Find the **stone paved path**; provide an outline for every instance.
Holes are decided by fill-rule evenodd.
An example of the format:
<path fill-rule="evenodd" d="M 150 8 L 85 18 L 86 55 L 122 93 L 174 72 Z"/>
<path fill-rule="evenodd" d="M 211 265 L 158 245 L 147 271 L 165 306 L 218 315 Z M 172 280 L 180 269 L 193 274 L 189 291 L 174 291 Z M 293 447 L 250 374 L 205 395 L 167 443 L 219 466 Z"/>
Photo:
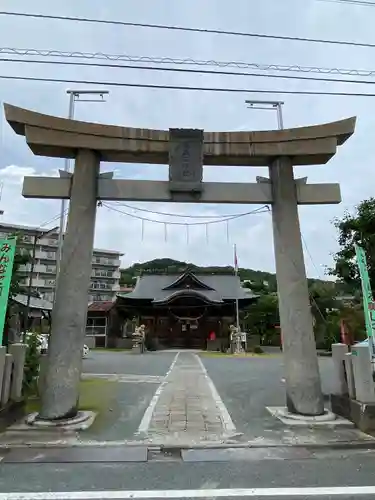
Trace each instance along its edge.
<path fill-rule="evenodd" d="M 177 357 L 174 365 L 165 380 L 152 415 L 148 431 L 148 436 L 153 442 L 174 443 L 182 441 L 186 442 L 221 441 L 235 433 L 235 428 L 227 411 L 204 367 L 199 357 L 195 354 L 180 352 Z"/>

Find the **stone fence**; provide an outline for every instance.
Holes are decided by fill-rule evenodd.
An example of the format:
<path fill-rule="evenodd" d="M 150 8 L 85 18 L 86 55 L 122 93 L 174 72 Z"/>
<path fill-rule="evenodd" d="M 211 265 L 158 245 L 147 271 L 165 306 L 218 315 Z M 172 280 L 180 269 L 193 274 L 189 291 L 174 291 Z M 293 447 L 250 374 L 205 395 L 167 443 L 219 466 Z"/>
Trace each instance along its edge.
<path fill-rule="evenodd" d="M 27 345 L 20 343 L 8 345 L 8 352 L 6 347 L 0 347 L 0 412 L 12 402 L 19 402 L 22 398 L 22 391 L 24 372 Z"/>

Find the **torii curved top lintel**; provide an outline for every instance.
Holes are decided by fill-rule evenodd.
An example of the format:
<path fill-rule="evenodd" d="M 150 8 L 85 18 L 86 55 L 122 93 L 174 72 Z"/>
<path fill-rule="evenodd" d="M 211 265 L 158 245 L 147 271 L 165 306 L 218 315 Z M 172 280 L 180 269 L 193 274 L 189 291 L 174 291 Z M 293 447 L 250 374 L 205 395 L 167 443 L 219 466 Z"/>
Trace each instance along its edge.
<path fill-rule="evenodd" d="M 42 114 L 5 103 L 4 107 L 6 119 L 16 133 L 25 136 L 29 146 L 35 155 L 69 158 L 74 158 L 78 149 L 82 148 L 96 150 L 103 161 L 109 161 L 168 164 L 169 144 L 169 131 L 126 127 L 84 122 Z M 354 133 L 356 117 L 346 119 L 326 124 L 273 131 L 233 132 L 204 132 L 204 165 L 234 165 L 267 166 L 273 158 L 281 156 L 293 157 L 293 165 L 304 165 L 325 163 L 335 154 L 337 146 L 342 144 Z"/>

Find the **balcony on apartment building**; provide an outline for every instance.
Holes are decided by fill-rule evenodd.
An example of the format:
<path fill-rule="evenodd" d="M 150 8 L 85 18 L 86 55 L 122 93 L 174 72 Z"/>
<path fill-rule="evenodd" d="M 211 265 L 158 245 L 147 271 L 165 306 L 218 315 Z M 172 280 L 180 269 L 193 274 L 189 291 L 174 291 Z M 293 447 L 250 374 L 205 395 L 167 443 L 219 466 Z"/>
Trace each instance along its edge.
<path fill-rule="evenodd" d="M 90 290 L 110 291 L 115 292 L 120 291 L 120 287 L 119 283 L 113 283 L 115 284 L 98 281 L 91 281 L 90 286 Z"/>
<path fill-rule="evenodd" d="M 120 279 L 120 272 L 118 271 L 93 269 L 91 275 L 92 278 L 104 278 L 118 280 Z M 36 264 L 35 263 L 33 271 L 36 274 L 47 274 L 56 275 L 56 265 Z M 20 266 L 19 271 L 23 273 L 30 273 L 31 269 L 31 265 L 29 262 L 28 264 Z"/>
<path fill-rule="evenodd" d="M 100 266 L 120 267 L 120 259 L 112 259 L 101 257 L 97 257 L 93 256 L 92 263 L 93 267 Z M 36 250 L 35 258 L 39 260 L 47 260 L 56 261 L 56 251 L 50 250 L 52 251 L 41 250 Z"/>
<path fill-rule="evenodd" d="M 56 273 L 56 265 L 35 264 L 33 269 L 33 273 L 38 274 L 48 274 L 55 275 Z M 23 273 L 30 273 L 31 271 L 31 265 L 29 262 L 28 264 L 20 266 L 19 271 Z"/>
<path fill-rule="evenodd" d="M 49 260 L 56 261 L 56 251 L 47 251 L 38 249 L 35 254 L 35 258 L 41 260 Z"/>
<path fill-rule="evenodd" d="M 102 257 L 94 254 L 92 261 L 93 266 L 103 266 L 120 267 L 121 262 L 120 259 L 118 259 L 111 257 Z"/>
<path fill-rule="evenodd" d="M 92 271 L 91 277 L 94 278 L 106 278 L 119 280 L 121 276 L 119 269 L 115 271 L 111 270 L 107 270 L 103 269 L 93 268 Z"/>
<path fill-rule="evenodd" d="M 31 284 L 32 288 L 54 288 L 56 284 L 56 280 L 51 278 L 52 279 L 43 279 L 39 277 L 37 278 L 33 278 Z M 29 285 L 29 278 L 24 278 L 24 280 L 20 283 L 24 285 Z"/>
<path fill-rule="evenodd" d="M 110 283 L 105 282 L 98 280 L 97 281 L 93 280 L 90 284 L 90 290 L 94 290 L 111 291 L 113 292 L 120 291 L 120 286 L 118 281 Z M 56 284 L 56 279 L 52 275 L 51 278 L 42 278 L 39 276 L 32 278 L 31 286 L 34 288 L 54 288 Z M 29 285 L 29 277 L 24 277 L 22 281 L 22 285 Z"/>

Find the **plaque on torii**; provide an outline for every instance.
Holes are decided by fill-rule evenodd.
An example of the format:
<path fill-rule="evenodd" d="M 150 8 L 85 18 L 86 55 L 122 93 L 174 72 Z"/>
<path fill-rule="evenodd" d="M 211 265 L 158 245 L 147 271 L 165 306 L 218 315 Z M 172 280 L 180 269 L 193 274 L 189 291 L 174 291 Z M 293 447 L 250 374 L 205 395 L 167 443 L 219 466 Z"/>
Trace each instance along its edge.
<path fill-rule="evenodd" d="M 203 153 L 204 135 L 203 130 L 191 129 L 169 129 L 169 188 L 173 201 L 185 201 L 191 198 L 198 200 L 203 188 L 202 186 L 203 176 Z"/>
<path fill-rule="evenodd" d="M 42 399 L 42 418 L 60 419 L 73 414 L 76 408 L 81 362 L 80 350 L 75 348 L 83 345 L 87 311 L 87 294 L 91 273 L 91 263 L 97 200 L 157 202 L 168 201 L 233 204 L 269 204 L 272 208 L 273 235 L 279 300 L 280 322 L 283 340 L 287 404 L 289 411 L 304 415 L 316 416 L 324 413 L 324 402 L 321 387 L 299 223 L 298 204 L 335 204 L 341 202 L 340 187 L 337 183 L 308 184 L 306 178 L 294 179 L 294 166 L 326 164 L 335 154 L 337 150 L 355 131 L 355 117 L 327 124 L 274 131 L 234 132 L 208 132 L 181 129 L 152 130 L 88 123 L 45 115 L 5 104 L 6 119 L 16 133 L 23 136 L 35 155 L 75 159 L 74 175 L 59 177 L 24 177 L 23 196 L 31 198 L 70 199 L 67 233 L 65 237 L 53 316 L 46 389 Z M 100 161 L 169 165 L 169 181 L 153 181 L 111 178 L 110 174 L 100 174 Z M 203 166 L 269 167 L 269 178 L 258 177 L 256 183 L 238 183 L 202 182 Z"/>

